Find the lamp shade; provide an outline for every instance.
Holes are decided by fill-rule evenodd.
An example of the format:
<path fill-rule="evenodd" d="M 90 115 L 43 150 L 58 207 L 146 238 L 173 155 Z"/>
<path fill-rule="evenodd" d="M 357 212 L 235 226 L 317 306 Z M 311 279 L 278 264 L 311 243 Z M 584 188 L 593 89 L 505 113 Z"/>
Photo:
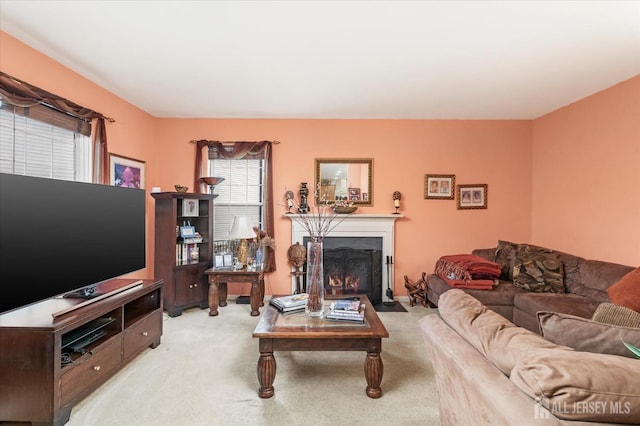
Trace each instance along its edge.
<path fill-rule="evenodd" d="M 252 227 L 249 222 L 248 218 L 244 216 L 235 216 L 231 229 L 229 233 L 229 239 L 234 240 L 254 238 L 257 237 Z"/>

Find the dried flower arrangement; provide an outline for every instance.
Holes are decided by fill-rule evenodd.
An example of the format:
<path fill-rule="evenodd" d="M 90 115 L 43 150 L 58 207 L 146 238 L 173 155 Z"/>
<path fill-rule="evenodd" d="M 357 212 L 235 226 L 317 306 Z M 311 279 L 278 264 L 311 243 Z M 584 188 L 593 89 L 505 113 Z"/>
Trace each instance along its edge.
<path fill-rule="evenodd" d="M 309 206 L 308 213 L 303 213 L 293 216 L 292 219 L 299 223 L 307 232 L 312 243 L 322 243 L 323 239 L 345 219 L 346 215 L 336 213 L 332 204 L 325 202 L 321 202 L 318 195 L 318 185 L 314 191 L 313 204 Z M 307 267 L 307 292 L 309 296 L 307 303 L 307 312 L 322 312 L 324 299 L 324 285 L 322 273 L 322 263 L 321 258 L 322 254 L 322 250 L 313 250 L 307 250 L 309 257 Z M 319 285 L 310 285 L 313 283 L 319 283 Z M 300 206 L 295 206 L 296 210 Z"/>

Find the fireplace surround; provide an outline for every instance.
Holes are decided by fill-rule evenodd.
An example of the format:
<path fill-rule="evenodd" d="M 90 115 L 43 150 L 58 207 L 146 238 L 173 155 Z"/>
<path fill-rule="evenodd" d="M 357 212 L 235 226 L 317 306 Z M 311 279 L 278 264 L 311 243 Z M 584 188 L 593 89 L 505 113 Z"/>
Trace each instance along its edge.
<path fill-rule="evenodd" d="M 394 239 L 395 229 L 395 221 L 404 216 L 401 214 L 352 214 L 342 217 L 335 218 L 338 224 L 325 239 L 329 243 L 331 238 L 342 239 L 354 239 L 370 237 L 380 238 L 381 244 L 381 248 L 380 259 L 394 259 L 395 243 Z M 299 243 L 304 245 L 306 242 L 304 238 L 309 236 L 305 228 L 295 218 L 301 215 L 293 214 L 285 214 L 284 216 L 291 220 L 291 244 Z M 382 260 L 379 269 L 381 286 L 386 288 L 387 284 L 394 288 L 394 275 L 393 267 L 384 267 Z M 295 277 L 292 275 L 291 284 L 292 294 L 296 288 Z M 383 301 L 389 301 L 384 290 L 382 297 Z"/>

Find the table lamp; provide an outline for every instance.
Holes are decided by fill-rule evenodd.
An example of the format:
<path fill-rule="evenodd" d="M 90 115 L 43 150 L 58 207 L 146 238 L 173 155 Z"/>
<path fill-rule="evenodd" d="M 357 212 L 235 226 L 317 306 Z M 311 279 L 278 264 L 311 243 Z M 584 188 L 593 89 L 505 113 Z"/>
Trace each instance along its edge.
<path fill-rule="evenodd" d="M 256 237 L 255 232 L 249 222 L 248 218 L 244 216 L 235 216 L 229 235 L 229 240 L 240 240 L 237 253 L 238 262 L 242 264 L 244 268 L 247 264 L 248 244 L 247 239 Z"/>

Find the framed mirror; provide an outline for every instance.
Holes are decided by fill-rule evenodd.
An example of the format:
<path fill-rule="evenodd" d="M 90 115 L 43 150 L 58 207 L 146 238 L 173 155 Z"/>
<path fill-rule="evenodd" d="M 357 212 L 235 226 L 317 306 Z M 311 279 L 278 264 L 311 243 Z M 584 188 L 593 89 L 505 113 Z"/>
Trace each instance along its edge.
<path fill-rule="evenodd" d="M 334 202 L 337 200 L 351 200 L 355 205 L 366 206 L 373 205 L 373 159 L 315 159 L 315 172 L 316 186 L 320 191 L 319 197 L 322 202 Z"/>

